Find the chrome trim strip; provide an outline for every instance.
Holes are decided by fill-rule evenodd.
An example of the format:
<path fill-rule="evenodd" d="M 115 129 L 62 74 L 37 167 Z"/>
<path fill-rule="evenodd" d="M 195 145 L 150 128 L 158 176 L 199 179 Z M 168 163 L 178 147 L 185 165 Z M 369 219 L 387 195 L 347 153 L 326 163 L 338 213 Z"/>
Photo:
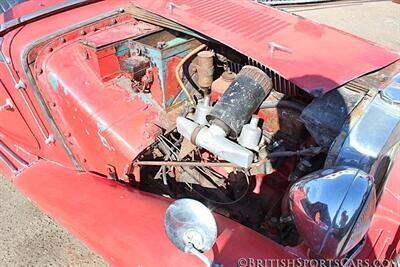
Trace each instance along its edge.
<path fill-rule="evenodd" d="M 15 6 L 28 0 L 0 0 L 0 14 L 3 13 L 4 13 L 11 9 Z"/>
<path fill-rule="evenodd" d="M 400 108 L 397 90 L 392 92 L 398 85 L 395 78 L 392 83 L 383 90 L 379 92 L 368 106 L 360 118 L 352 128 L 347 130 L 348 133 L 335 159 L 329 162 L 325 167 L 336 166 L 347 166 L 361 169 L 375 177 L 377 188 L 385 177 L 385 172 L 391 161 L 393 156 L 397 152 L 393 150 L 400 141 Z M 336 152 L 331 151 L 328 158 Z"/>
<path fill-rule="evenodd" d="M 65 2 L 53 5 L 53 6 L 46 7 L 37 11 L 11 20 L 4 23 L 0 25 L 0 35 L 4 35 L 7 32 L 20 25 L 43 17 L 52 15 L 59 12 L 73 8 L 79 6 L 88 4 L 103 0 L 70 0 Z"/>
<path fill-rule="evenodd" d="M 45 127 L 41 121 L 39 116 L 34 109 L 31 104 L 33 104 L 29 102 L 27 94 L 26 96 L 24 90 L 25 92 L 26 87 L 22 80 L 19 79 L 19 77 L 16 78 L 8 60 L 7 60 L 5 55 L 3 53 L 1 48 L 3 40 L 4 39 L 0 37 L 0 58 L 4 63 L 8 72 L 14 83 L 15 87 L 19 92 L 20 95 L 29 111 L 44 139 L 44 140 L 48 140 L 50 136 Z"/>

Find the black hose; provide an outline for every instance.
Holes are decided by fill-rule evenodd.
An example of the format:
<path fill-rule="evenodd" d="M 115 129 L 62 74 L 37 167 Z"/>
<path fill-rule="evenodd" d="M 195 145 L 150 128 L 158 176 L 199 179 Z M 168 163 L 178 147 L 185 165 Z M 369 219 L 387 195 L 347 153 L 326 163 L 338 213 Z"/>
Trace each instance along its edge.
<path fill-rule="evenodd" d="M 302 112 L 306 105 L 299 103 L 291 101 L 285 100 L 276 100 L 272 101 L 265 101 L 261 104 L 260 109 L 280 108 L 286 108 L 294 110 L 299 112 L 300 113 Z"/>
<path fill-rule="evenodd" d="M 291 157 L 292 156 L 315 156 L 325 151 L 324 150 L 322 147 L 310 147 L 301 150 L 293 151 L 281 151 L 273 152 L 268 154 L 268 158 Z"/>

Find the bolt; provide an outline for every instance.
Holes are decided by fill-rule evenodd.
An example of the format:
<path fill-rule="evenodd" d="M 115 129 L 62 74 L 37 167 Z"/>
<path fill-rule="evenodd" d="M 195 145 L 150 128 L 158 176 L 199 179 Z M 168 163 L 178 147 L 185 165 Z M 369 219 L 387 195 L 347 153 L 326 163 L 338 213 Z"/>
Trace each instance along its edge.
<path fill-rule="evenodd" d="M 79 34 L 80 32 L 80 35 L 84 36 L 82 35 L 86 35 L 86 31 L 84 30 L 80 30 Z"/>
<path fill-rule="evenodd" d="M 386 75 L 382 74 L 380 78 L 381 83 L 382 82 L 385 82 L 389 79 Z"/>
<path fill-rule="evenodd" d="M 166 47 L 167 45 L 165 41 L 161 41 L 157 43 L 157 47 L 158 49 L 162 49 Z"/>
<path fill-rule="evenodd" d="M 53 135 L 50 135 L 46 138 L 45 143 L 45 144 L 49 145 L 55 143 L 55 139 Z"/>

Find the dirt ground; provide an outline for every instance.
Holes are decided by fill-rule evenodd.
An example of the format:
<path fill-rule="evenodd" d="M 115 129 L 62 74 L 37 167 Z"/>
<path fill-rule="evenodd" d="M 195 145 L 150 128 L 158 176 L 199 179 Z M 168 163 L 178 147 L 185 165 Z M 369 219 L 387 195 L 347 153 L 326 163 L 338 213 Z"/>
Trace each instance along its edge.
<path fill-rule="evenodd" d="M 4 177 L 0 177 L 0 266 L 106 266 L 102 259 L 90 251 L 79 241 L 72 236 L 50 218 L 37 209 L 33 205 L 11 186 Z M 389 1 L 349 1 L 345 0 L 331 4 L 294 7 L 286 7 L 285 10 L 340 29 L 352 33 L 390 48 L 396 51 L 400 51 L 400 4 L 395 4 Z"/>
<path fill-rule="evenodd" d="M 400 4 L 396 4 L 390 1 L 352 1 L 344 0 L 322 5 L 314 5 L 306 7 L 302 6 L 298 7 L 293 6 L 284 8 L 285 11 L 292 12 L 320 23 L 334 27 L 344 31 L 349 32 L 379 44 L 396 51 L 400 51 Z"/>

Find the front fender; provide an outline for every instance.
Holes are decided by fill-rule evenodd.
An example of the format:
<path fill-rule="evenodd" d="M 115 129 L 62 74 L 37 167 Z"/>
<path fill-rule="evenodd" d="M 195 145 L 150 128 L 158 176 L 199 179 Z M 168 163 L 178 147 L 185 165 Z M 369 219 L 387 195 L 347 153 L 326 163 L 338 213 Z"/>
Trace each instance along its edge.
<path fill-rule="evenodd" d="M 80 239 L 90 248 L 101 256 L 112 266 L 204 266 L 196 257 L 184 253 L 175 248 L 168 239 L 163 228 L 164 214 L 171 200 L 137 190 L 89 173 L 80 173 L 49 162 L 40 161 L 19 175 L 14 181 L 17 187 L 40 208 Z M 215 215 L 219 229 L 217 243 L 207 256 L 226 266 L 237 266 L 239 258 L 268 259 L 290 259 L 295 257 L 279 245 L 246 227 L 219 215 Z"/>

